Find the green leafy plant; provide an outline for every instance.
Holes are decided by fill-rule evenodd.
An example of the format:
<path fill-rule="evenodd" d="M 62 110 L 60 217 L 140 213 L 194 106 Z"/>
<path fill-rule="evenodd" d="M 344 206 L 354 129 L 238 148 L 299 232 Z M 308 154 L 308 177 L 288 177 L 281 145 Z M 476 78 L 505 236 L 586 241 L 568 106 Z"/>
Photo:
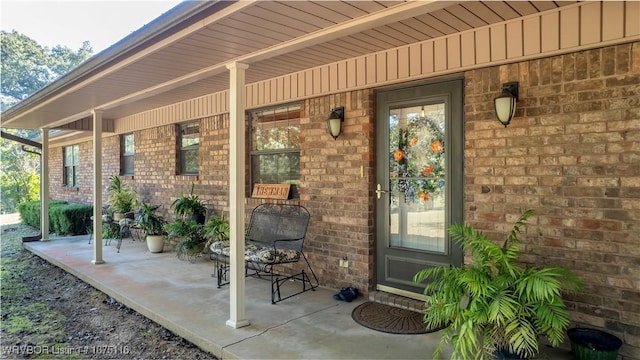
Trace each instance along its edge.
<path fill-rule="evenodd" d="M 84 204 L 69 204 L 65 201 L 50 200 L 49 205 L 49 222 L 50 230 L 59 235 L 76 235 L 87 234 L 86 229 L 91 226 L 92 205 Z M 40 213 L 41 205 L 39 200 L 21 203 L 18 207 L 22 221 L 26 224 L 40 229 Z"/>
<path fill-rule="evenodd" d="M 186 221 L 183 219 L 176 219 L 176 220 L 169 222 L 165 225 L 165 229 L 167 233 L 167 238 L 170 240 L 177 240 L 179 241 L 186 237 L 190 236 L 192 232 L 196 231 L 197 224 L 192 221 Z"/>
<path fill-rule="evenodd" d="M 22 221 L 26 224 L 39 229 L 41 220 L 41 205 L 40 200 L 35 200 L 21 203 L 18 208 Z M 59 200 L 49 200 L 49 223 L 53 225 L 54 221 L 52 211 L 56 207 L 67 205 L 68 203 L 67 201 Z"/>
<path fill-rule="evenodd" d="M 176 256 L 183 260 L 185 256 L 193 255 L 201 253 L 204 248 L 205 244 L 203 241 L 199 241 L 194 238 L 186 238 L 177 244 L 175 249 L 176 253 Z"/>
<path fill-rule="evenodd" d="M 164 227 L 167 231 L 167 238 L 170 240 L 177 240 L 179 241 L 175 248 L 177 257 L 181 258 L 185 255 L 189 255 L 201 252 L 204 247 L 206 241 L 203 235 L 203 227 L 198 224 L 195 220 L 191 219 L 187 220 L 181 219 L 177 219 L 169 223 Z"/>
<path fill-rule="evenodd" d="M 114 175 L 109 178 L 111 182 L 108 188 L 108 201 L 113 210 L 118 213 L 127 213 L 133 211 L 137 202 L 135 192 L 122 182 L 120 176 Z"/>
<path fill-rule="evenodd" d="M 230 236 L 230 225 L 227 219 L 226 220 L 222 212 L 219 216 L 217 215 L 211 216 L 207 221 L 204 226 L 204 236 L 207 241 L 205 245 L 205 249 L 209 247 L 213 242 L 228 240 Z"/>
<path fill-rule="evenodd" d="M 120 237 L 120 226 L 116 223 L 110 222 L 112 223 L 103 223 L 102 230 L 102 238 L 105 239 L 116 239 Z"/>
<path fill-rule="evenodd" d="M 473 256 L 471 264 L 455 267 L 436 267 L 424 269 L 415 275 L 414 282 L 430 281 L 423 292 L 428 296 L 424 319 L 428 327 L 449 325 L 443 332 L 443 336 L 433 355 L 438 358 L 444 345 L 450 342 L 453 348 L 452 359 L 490 359 L 497 350 L 504 350 L 525 358 L 537 355 L 539 344 L 538 334 L 545 336 L 553 346 L 558 346 L 564 339 L 564 335 L 569 323 L 569 317 L 561 296 L 562 292 L 583 290 L 583 282 L 568 270 L 561 267 L 522 267 L 517 265 L 519 255 L 518 236 L 527 219 L 535 213 L 531 209 L 521 215 L 501 247 L 495 244 L 480 232 L 468 226 L 456 224 L 450 226 L 449 235 Z"/>
<path fill-rule="evenodd" d="M 93 205 L 83 204 L 67 204 L 62 206 L 56 207 L 57 211 L 56 212 L 58 228 L 53 230 L 60 235 L 78 235 L 86 233 L 86 228 L 91 225 L 91 218 L 93 209 Z"/>
<path fill-rule="evenodd" d="M 145 235 L 155 236 L 158 235 L 165 235 L 166 233 L 165 226 L 167 223 L 163 217 L 160 214 L 156 213 L 151 205 L 147 203 L 142 203 L 138 217 L 136 221 L 137 225 L 144 231 Z"/>
<path fill-rule="evenodd" d="M 194 185 L 192 182 L 190 193 L 186 196 L 183 192 L 171 205 L 177 215 L 185 219 L 191 216 L 201 216 L 203 222 L 206 211 L 206 207 L 204 203 L 194 191 Z"/>

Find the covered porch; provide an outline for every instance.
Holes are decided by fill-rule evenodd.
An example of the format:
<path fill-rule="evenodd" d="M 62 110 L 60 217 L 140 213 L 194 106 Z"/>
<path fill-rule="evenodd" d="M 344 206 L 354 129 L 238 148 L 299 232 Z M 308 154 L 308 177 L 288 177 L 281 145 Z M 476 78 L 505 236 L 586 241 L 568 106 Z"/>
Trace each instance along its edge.
<path fill-rule="evenodd" d="M 116 253 L 115 245 L 105 246 L 104 251 L 110 260 L 101 266 L 96 266 L 85 260 L 93 253 L 87 235 L 54 239 L 47 242 L 24 243 L 26 249 L 68 272 L 204 350 L 222 359 L 265 359 L 269 358 L 288 359 L 415 359 L 429 357 L 440 340 L 440 332 L 417 335 L 397 335 L 371 330 L 356 323 L 351 317 L 351 311 L 366 299 L 359 299 L 350 303 L 335 301 L 331 290 L 319 288 L 272 305 L 269 299 L 269 281 L 246 278 L 246 310 L 252 320 L 251 325 L 238 329 L 226 326 L 225 322 L 229 317 L 229 287 L 217 289 L 212 277 L 213 267 L 211 262 L 200 259 L 194 263 L 178 260 L 173 252 L 154 254 L 147 252 L 145 243 L 125 239 L 121 253 Z M 568 348 L 554 349 L 543 346 L 541 359 L 572 359 Z"/>
<path fill-rule="evenodd" d="M 432 352 L 440 338 L 439 332 L 422 335 L 395 335 L 374 331 L 359 325 L 351 317 L 352 310 L 364 300 L 357 300 L 350 303 L 335 301 L 331 290 L 319 288 L 272 305 L 269 296 L 270 282 L 247 277 L 246 286 L 246 310 L 252 320 L 251 325 L 238 329 L 226 326 L 225 322 L 229 317 L 229 285 L 217 290 L 211 261 L 200 259 L 194 263 L 177 259 L 174 252 L 149 253 L 144 242 L 124 240 L 121 252 L 117 253 L 114 243 L 103 248 L 109 260 L 101 266 L 96 266 L 86 260 L 91 255 L 93 246 L 88 244 L 88 236 L 55 238 L 48 242 L 32 242 L 24 244 L 25 248 L 93 286 L 118 301 L 219 358 L 255 359 L 259 358 L 300 359 L 304 358 L 323 359 L 356 358 L 365 359 L 410 359 L 423 358 Z"/>

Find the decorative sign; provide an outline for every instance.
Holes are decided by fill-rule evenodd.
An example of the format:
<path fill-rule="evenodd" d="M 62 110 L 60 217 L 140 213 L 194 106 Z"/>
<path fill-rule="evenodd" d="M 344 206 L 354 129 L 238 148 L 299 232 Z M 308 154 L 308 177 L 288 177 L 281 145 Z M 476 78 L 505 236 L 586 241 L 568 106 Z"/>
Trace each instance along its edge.
<path fill-rule="evenodd" d="M 288 199 L 291 185 L 289 184 L 255 184 L 253 190 L 252 197 L 257 198 L 277 199 L 281 199 L 285 200 Z"/>

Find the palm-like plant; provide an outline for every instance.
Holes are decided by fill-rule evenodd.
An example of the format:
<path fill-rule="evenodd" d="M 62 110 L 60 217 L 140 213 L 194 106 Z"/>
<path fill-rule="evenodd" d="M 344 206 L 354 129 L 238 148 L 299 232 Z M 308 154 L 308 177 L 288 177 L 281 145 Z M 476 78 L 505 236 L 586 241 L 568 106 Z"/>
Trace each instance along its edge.
<path fill-rule="evenodd" d="M 204 247 L 207 248 L 214 242 L 228 240 L 230 236 L 230 225 L 227 219 L 226 220 L 223 213 L 218 216 L 213 216 L 208 219 L 204 226 L 204 236 L 207 240 L 207 242 Z"/>
<path fill-rule="evenodd" d="M 490 359 L 497 350 L 504 350 L 525 358 L 537 355 L 539 345 L 538 334 L 545 335 L 553 346 L 558 346 L 564 339 L 564 335 L 569 323 L 569 318 L 561 296 L 563 291 L 580 291 L 583 287 L 583 282 L 564 267 L 522 267 L 517 265 L 519 246 L 518 236 L 527 219 L 535 213 L 531 209 L 520 216 L 501 248 L 481 233 L 467 226 L 456 224 L 449 227 L 449 235 L 472 255 L 472 264 L 456 267 L 435 267 L 422 270 L 413 278 L 418 283 L 428 280 L 424 293 L 428 296 L 424 318 L 427 326 L 432 327 L 449 325 L 443 332 L 443 336 L 433 355 L 438 358 L 445 343 L 451 343 L 453 348 L 452 359 Z"/>
<path fill-rule="evenodd" d="M 108 188 L 108 198 L 110 205 L 114 208 L 115 212 L 119 213 L 123 213 L 131 212 L 134 208 L 136 204 L 136 195 L 134 191 L 129 188 L 126 184 L 122 182 L 120 177 L 116 175 L 110 177 L 111 182 Z"/>

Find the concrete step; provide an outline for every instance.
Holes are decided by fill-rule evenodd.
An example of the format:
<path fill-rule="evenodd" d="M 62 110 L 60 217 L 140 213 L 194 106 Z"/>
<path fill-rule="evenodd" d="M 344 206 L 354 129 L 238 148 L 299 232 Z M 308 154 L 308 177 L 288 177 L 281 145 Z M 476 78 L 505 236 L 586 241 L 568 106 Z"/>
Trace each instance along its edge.
<path fill-rule="evenodd" d="M 381 291 L 374 291 L 369 294 L 369 300 L 372 301 L 384 304 L 398 307 L 415 311 L 419 312 L 423 312 L 424 308 L 424 301 L 414 299 L 390 293 Z"/>

